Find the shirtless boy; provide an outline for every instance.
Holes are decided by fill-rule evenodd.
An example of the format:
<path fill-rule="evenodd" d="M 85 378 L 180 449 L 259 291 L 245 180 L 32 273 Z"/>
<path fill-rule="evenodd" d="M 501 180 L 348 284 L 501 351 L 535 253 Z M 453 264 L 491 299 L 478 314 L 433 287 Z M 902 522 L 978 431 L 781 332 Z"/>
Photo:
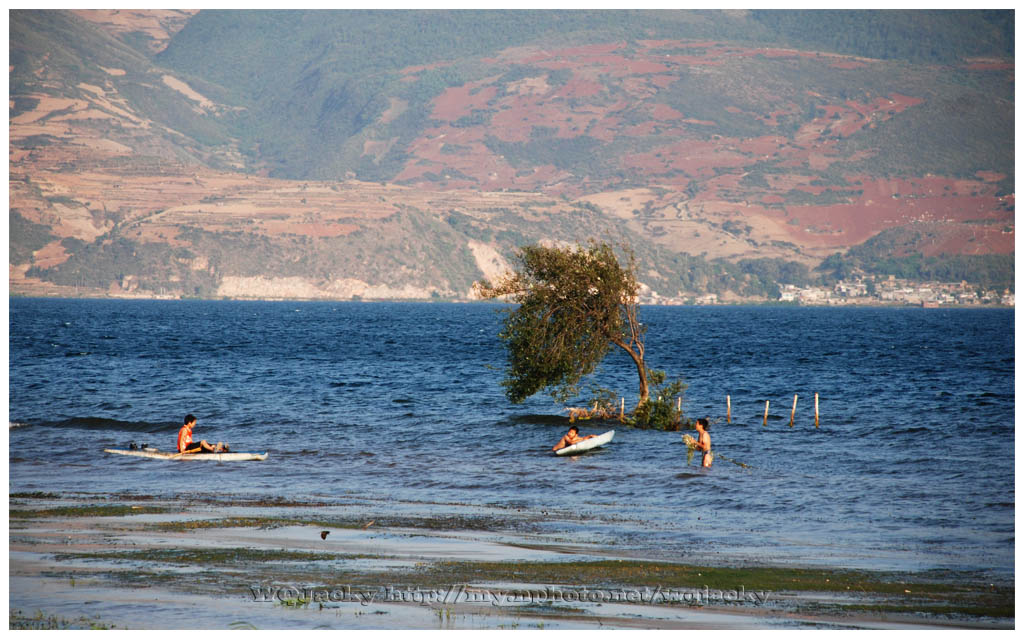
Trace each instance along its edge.
<path fill-rule="evenodd" d="M 578 427 L 574 425 L 571 425 L 567 433 L 552 449 L 554 451 L 570 446 L 590 438 L 595 437 L 595 435 L 588 435 L 584 437 L 579 437 L 578 432 Z"/>
<path fill-rule="evenodd" d="M 196 423 L 196 418 L 191 413 L 185 417 L 183 425 L 178 434 L 178 451 L 183 454 L 204 453 L 217 453 L 226 451 L 229 448 L 222 442 L 218 442 L 215 447 L 210 445 L 207 441 L 193 442 L 192 437 L 192 430 Z"/>

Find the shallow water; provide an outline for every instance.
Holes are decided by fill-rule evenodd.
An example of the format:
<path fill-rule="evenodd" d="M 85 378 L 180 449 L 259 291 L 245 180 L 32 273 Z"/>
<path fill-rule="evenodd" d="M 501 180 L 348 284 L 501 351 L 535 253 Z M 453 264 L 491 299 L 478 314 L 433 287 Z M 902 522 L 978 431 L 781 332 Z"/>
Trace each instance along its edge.
<path fill-rule="evenodd" d="M 443 515 L 456 504 L 551 516 L 546 533 L 674 559 L 717 561 L 751 560 L 873 568 L 982 570 L 1000 576 L 1014 575 L 1014 311 L 991 309 L 828 309 L 741 307 L 645 307 L 649 363 L 687 381 L 684 412 L 719 420 L 710 431 L 717 453 L 749 464 L 748 470 L 719 459 L 709 471 L 688 465 L 679 433 L 631 430 L 616 424 L 583 423 L 583 433 L 617 429 L 612 445 L 580 458 L 555 458 L 549 451 L 568 425 L 563 407 L 542 396 L 516 406 L 505 401 L 499 383 L 504 362 L 495 305 L 12 299 L 10 303 L 10 491 L 277 496 L 297 499 L 359 497 L 373 516 L 389 513 Z M 185 412 L 199 416 L 196 436 L 230 442 L 235 450 L 270 451 L 269 461 L 259 463 L 180 463 L 105 455 L 101 449 L 136 442 L 171 449 Z M 623 391 L 634 402 L 635 372 L 623 354 L 611 353 L 596 376 L 596 383 Z M 813 426 L 813 393 L 820 393 L 821 428 Z M 799 394 L 795 428 L 787 427 L 794 394 Z M 732 395 L 733 424 L 725 424 L 725 395 Z M 761 425 L 765 399 L 772 401 L 768 426 Z"/>

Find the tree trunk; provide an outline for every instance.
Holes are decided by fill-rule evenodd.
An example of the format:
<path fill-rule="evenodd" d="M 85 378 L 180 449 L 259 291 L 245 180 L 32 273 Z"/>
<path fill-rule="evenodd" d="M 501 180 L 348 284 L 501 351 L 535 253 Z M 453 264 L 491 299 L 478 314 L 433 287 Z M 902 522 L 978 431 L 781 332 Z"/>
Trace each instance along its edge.
<path fill-rule="evenodd" d="M 646 365 L 644 359 L 645 346 L 643 336 L 644 331 L 638 319 L 635 298 L 629 303 L 623 304 L 622 308 L 629 330 L 629 343 L 621 338 L 612 338 L 612 342 L 627 352 L 633 360 L 637 368 L 639 380 L 639 394 L 637 407 L 641 406 L 649 401 L 649 390 Z"/>
<path fill-rule="evenodd" d="M 635 360 L 637 366 L 639 378 L 639 393 L 638 406 L 642 405 L 649 400 L 649 393 L 646 366 L 641 358 Z"/>
<path fill-rule="evenodd" d="M 631 345 L 619 340 L 614 340 L 612 342 L 627 352 L 633 360 L 637 368 L 639 380 L 639 390 L 638 407 L 649 401 L 649 388 L 646 367 L 643 356 L 643 344 L 638 344 L 639 350 L 634 350 Z"/>

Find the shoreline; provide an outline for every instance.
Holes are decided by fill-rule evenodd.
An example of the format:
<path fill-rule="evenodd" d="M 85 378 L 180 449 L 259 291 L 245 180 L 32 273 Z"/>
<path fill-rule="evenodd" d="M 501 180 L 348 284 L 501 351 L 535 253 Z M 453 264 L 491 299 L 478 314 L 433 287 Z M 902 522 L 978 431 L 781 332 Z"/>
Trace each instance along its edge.
<path fill-rule="evenodd" d="M 589 543 L 569 543 L 531 534 L 524 518 L 491 519 L 394 517 L 387 522 L 366 521 L 336 502 L 223 498 L 185 500 L 125 494 L 62 496 L 46 493 L 16 493 L 10 496 L 10 627 L 225 628 L 591 628 L 601 626 L 624 628 L 1014 628 L 1014 583 L 989 583 L 981 575 L 889 572 L 785 565 L 690 565 Z"/>
<path fill-rule="evenodd" d="M 61 292 L 50 295 L 39 293 L 9 291 L 8 298 L 37 299 L 160 301 L 177 301 L 311 303 L 348 303 L 471 304 L 502 304 L 493 300 L 463 298 L 328 298 L 256 297 L 191 297 L 168 295 L 120 295 Z M 740 300 L 712 304 L 692 303 L 672 303 L 647 301 L 640 303 L 641 307 L 729 308 L 736 307 L 811 308 L 891 308 L 902 309 L 921 308 L 930 310 L 953 309 L 1015 309 L 1015 306 L 1002 304 L 951 304 L 925 305 L 900 302 L 885 302 L 880 300 L 814 304 L 768 300 Z"/>

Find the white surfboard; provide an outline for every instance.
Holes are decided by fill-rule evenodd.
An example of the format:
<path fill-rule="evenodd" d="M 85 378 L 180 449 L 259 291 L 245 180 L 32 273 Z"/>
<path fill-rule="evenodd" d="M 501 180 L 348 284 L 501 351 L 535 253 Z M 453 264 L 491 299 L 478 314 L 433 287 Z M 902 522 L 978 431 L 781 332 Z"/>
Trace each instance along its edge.
<path fill-rule="evenodd" d="M 555 451 L 556 455 L 560 456 L 578 454 L 596 448 L 600 447 L 612 441 L 615 431 L 611 430 L 595 437 L 590 438 L 576 444 Z"/>
<path fill-rule="evenodd" d="M 130 450 L 118 449 L 105 449 L 104 452 L 123 455 L 159 459 L 198 461 L 204 460 L 209 461 L 264 461 L 268 456 L 268 452 L 260 453 L 238 452 L 180 454 L 176 452 L 165 452 L 152 448 Z"/>

